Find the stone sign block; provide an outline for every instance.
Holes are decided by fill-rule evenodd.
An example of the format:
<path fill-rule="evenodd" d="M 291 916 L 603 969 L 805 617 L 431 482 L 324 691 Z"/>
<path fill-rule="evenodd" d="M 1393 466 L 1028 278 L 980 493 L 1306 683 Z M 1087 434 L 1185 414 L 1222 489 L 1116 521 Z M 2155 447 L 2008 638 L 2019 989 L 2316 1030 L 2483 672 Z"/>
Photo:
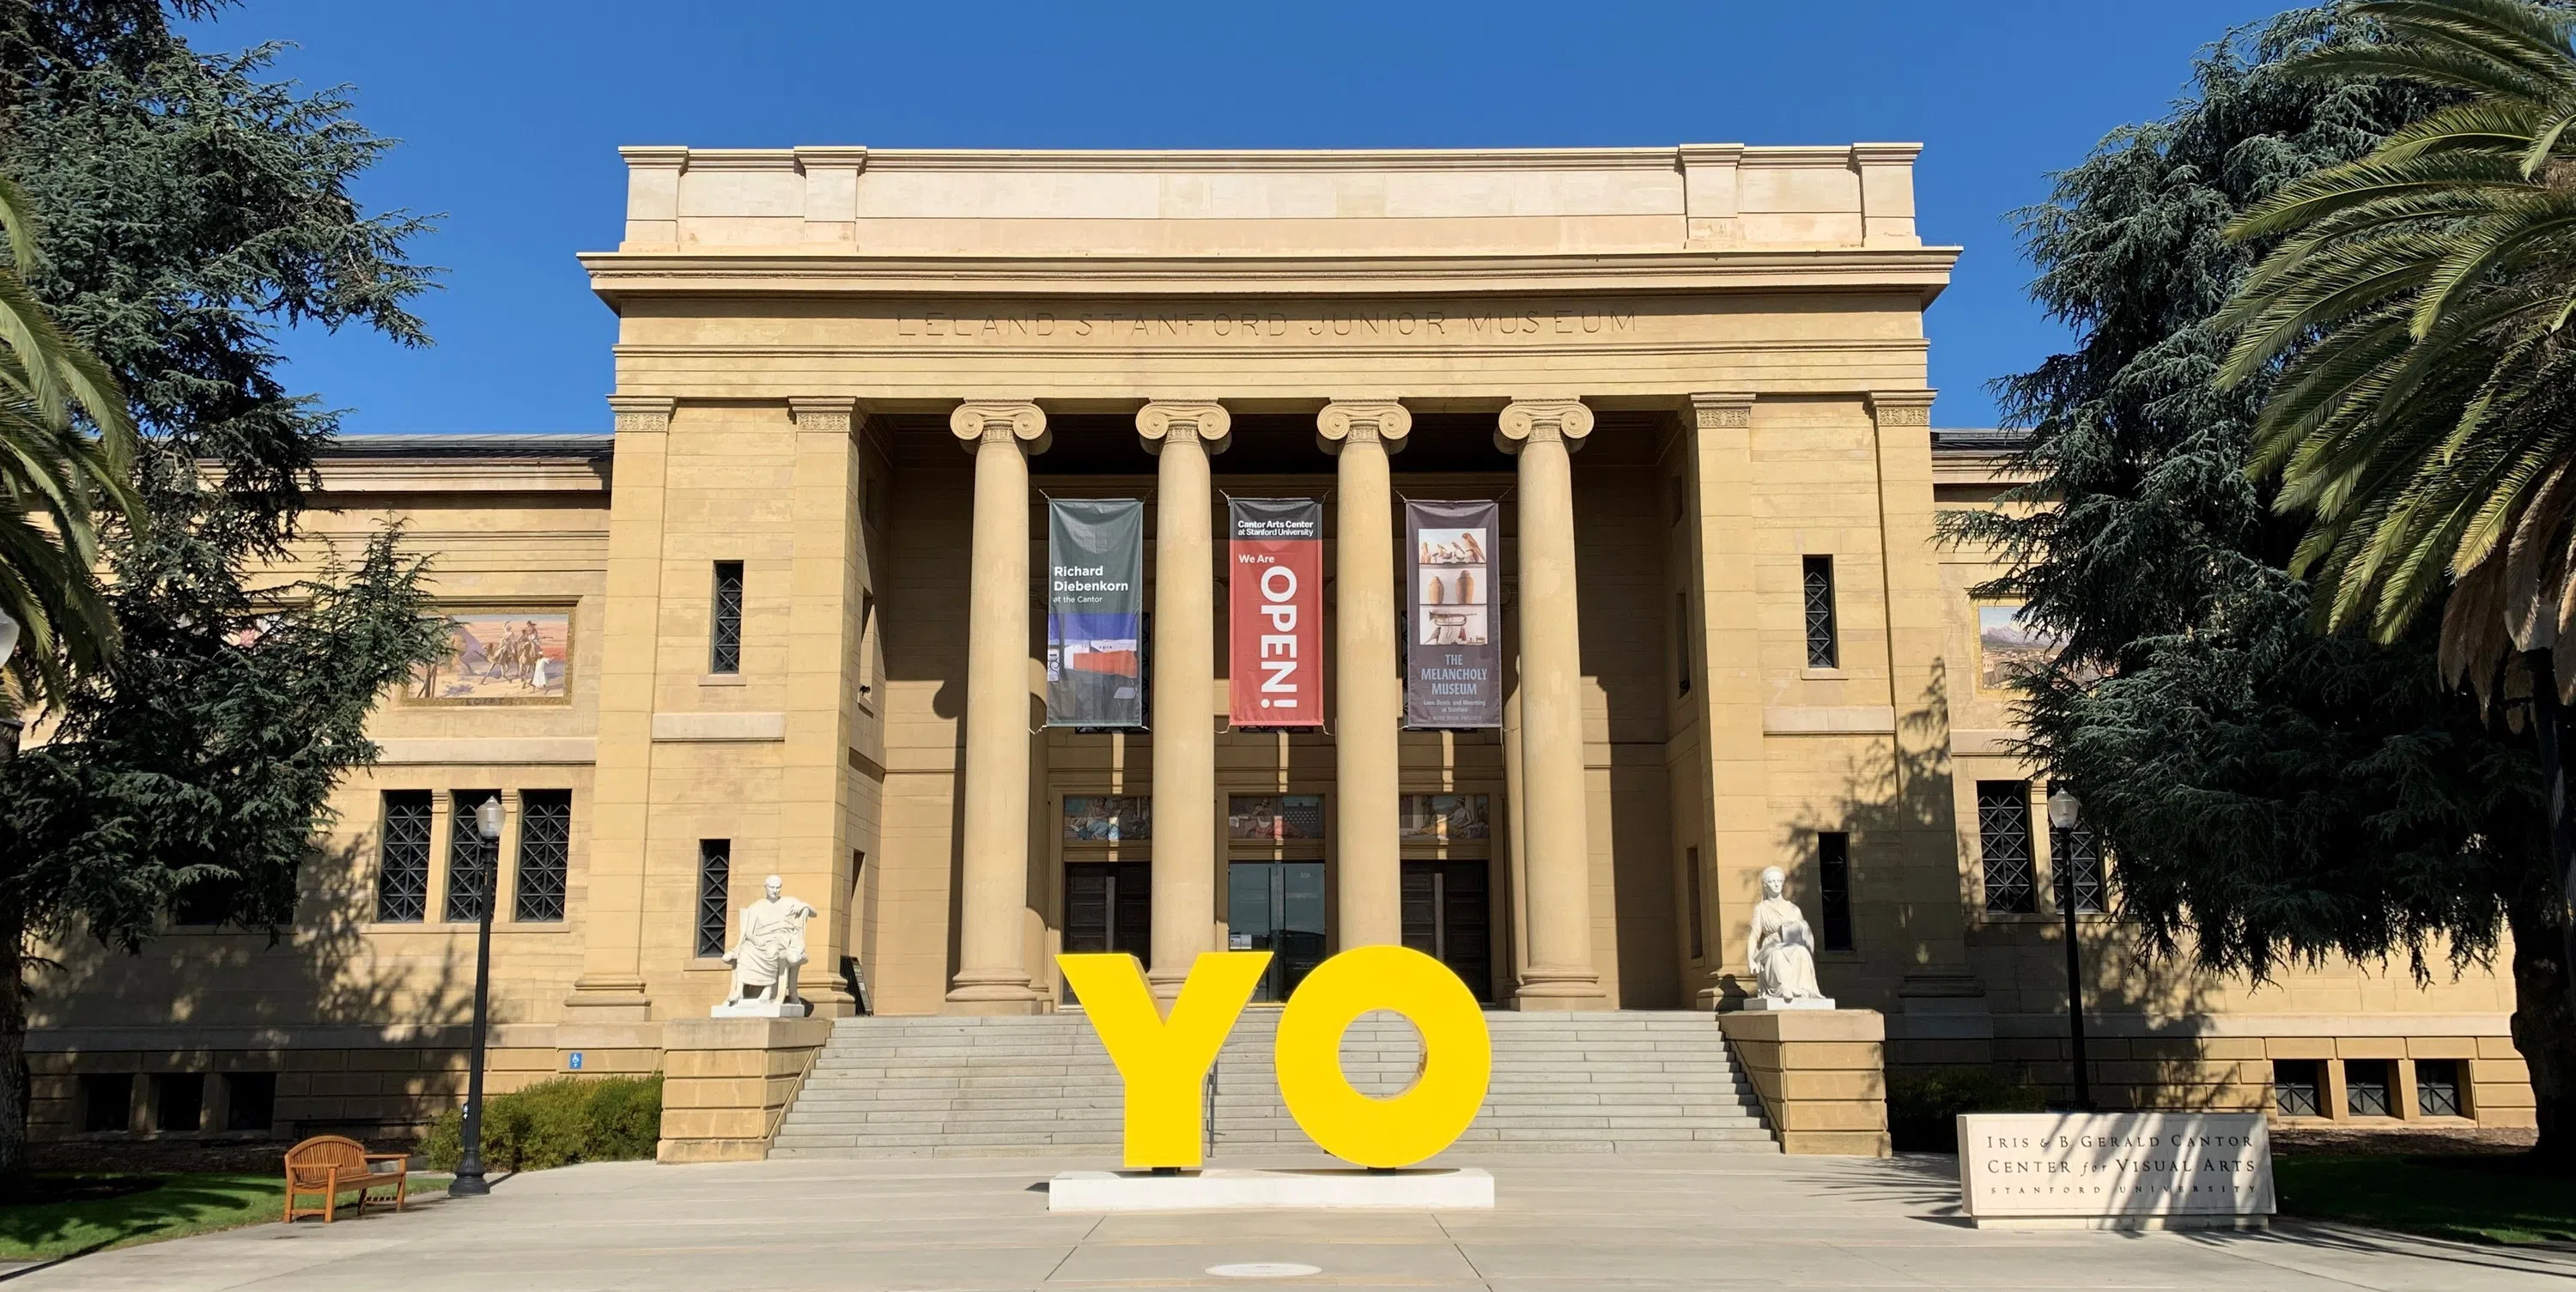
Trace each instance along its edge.
<path fill-rule="evenodd" d="M 1967 1114 L 1958 1118 L 1963 1209 L 1979 1227 L 2144 1229 L 2265 1227 L 2276 1206 L 2266 1121 L 2261 1113 L 2149 1112 L 2124 1114 Z"/>

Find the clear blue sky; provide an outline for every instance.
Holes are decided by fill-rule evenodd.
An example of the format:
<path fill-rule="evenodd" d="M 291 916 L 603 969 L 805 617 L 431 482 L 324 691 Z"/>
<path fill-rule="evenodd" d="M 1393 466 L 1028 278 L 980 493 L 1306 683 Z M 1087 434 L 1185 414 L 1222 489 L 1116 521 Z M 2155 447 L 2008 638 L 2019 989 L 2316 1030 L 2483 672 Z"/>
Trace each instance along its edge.
<path fill-rule="evenodd" d="M 2030 303 L 2008 212 L 2045 196 L 2047 172 L 2074 164 L 2109 129 L 2166 111 L 2200 45 L 2284 6 L 2264 0 L 1926 0 L 1411 3 L 1011 3 L 998 0 L 569 3 L 559 0 L 399 5 L 347 0 L 255 0 L 190 33 L 206 48 L 291 40 L 280 71 L 309 85 L 350 84 L 363 122 L 404 142 L 360 186 L 363 202 L 442 215 L 417 255 L 448 270 L 443 288 L 420 304 L 437 346 L 408 352 L 368 334 L 294 336 L 290 383 L 347 412 L 350 431 L 604 431 L 614 319 L 587 289 L 573 253 L 613 247 L 623 218 L 621 145 L 1137 148 L 1487 147 L 1920 141 L 1919 226 L 1926 240 L 1965 246 L 1954 283 L 1929 314 L 1937 425 L 1991 425 L 1990 378 L 2027 367 L 2065 339 Z"/>

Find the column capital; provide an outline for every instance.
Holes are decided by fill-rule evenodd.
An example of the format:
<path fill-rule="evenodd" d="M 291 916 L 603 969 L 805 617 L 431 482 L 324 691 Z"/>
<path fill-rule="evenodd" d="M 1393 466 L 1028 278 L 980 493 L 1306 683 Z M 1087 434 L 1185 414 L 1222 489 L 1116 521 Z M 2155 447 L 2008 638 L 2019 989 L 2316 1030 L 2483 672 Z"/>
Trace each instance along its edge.
<path fill-rule="evenodd" d="M 950 416 L 950 428 L 970 453 L 983 442 L 1016 442 L 1028 453 L 1044 452 L 1049 442 L 1045 413 L 1033 402 L 989 399 L 964 401 Z"/>
<path fill-rule="evenodd" d="M 839 431 L 853 434 L 864 427 L 866 409 L 852 396 L 789 396 L 787 402 L 792 419 L 800 431 Z"/>
<path fill-rule="evenodd" d="M 1209 455 L 1222 452 L 1230 442 L 1231 414 L 1219 403 L 1212 401 L 1157 401 L 1148 403 L 1135 415 L 1138 432 L 1147 452 L 1159 454 L 1166 441 L 1186 438 L 1196 440 Z"/>
<path fill-rule="evenodd" d="M 620 433 L 637 432 L 666 432 L 677 401 L 670 397 L 621 394 L 611 394 L 607 397 L 613 413 L 615 431 Z"/>
<path fill-rule="evenodd" d="M 1345 444 L 1376 442 L 1391 454 L 1401 449 L 1412 426 L 1412 413 L 1397 400 L 1355 400 L 1329 402 L 1317 415 L 1318 444 L 1326 454 L 1338 454 Z"/>
<path fill-rule="evenodd" d="M 1562 442 L 1569 452 L 1579 448 L 1583 439 L 1591 433 L 1596 419 L 1591 409 L 1578 399 L 1521 399 L 1508 404 L 1499 415 L 1495 440 L 1498 450 L 1514 455 L 1529 443 Z"/>
<path fill-rule="evenodd" d="M 1874 420 L 1880 427 L 1929 427 L 1931 410 L 1936 392 L 1929 389 L 1870 391 L 1866 397 L 1867 405 Z"/>
<path fill-rule="evenodd" d="M 1750 393 L 1726 392 L 1694 392 L 1687 397 L 1698 428 L 1735 428 L 1750 427 L 1752 409 L 1756 396 Z"/>

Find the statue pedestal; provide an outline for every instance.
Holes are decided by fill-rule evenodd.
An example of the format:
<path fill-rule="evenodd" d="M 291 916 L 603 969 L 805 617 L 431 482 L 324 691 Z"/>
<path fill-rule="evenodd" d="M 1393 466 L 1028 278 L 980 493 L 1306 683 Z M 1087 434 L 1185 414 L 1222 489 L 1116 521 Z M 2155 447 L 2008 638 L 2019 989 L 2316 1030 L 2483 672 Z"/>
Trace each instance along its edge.
<path fill-rule="evenodd" d="M 1355 1168 L 1324 1168 L 1301 1170 L 1186 1170 L 1167 1176 L 1144 1171 L 1074 1171 L 1054 1175 L 1047 1191 L 1050 1212 L 1386 1209 L 1398 1210 L 1491 1209 L 1496 1204 L 1492 1177 L 1482 1169 L 1413 1168 L 1373 1172 Z"/>
<path fill-rule="evenodd" d="M 806 1018 L 810 1012 L 810 1005 L 803 1000 L 787 1001 L 766 1001 L 754 999 L 747 999 L 734 1003 L 719 1003 L 711 1008 L 710 1018 Z"/>
<path fill-rule="evenodd" d="M 1752 996 L 1744 999 L 1738 1007 L 1741 1011 L 1754 1012 L 1763 1011 L 1818 1010 L 1830 1011 L 1836 1008 L 1833 998 L 1823 997 L 1811 997 L 1792 1000 L 1784 1000 L 1770 997 Z"/>

